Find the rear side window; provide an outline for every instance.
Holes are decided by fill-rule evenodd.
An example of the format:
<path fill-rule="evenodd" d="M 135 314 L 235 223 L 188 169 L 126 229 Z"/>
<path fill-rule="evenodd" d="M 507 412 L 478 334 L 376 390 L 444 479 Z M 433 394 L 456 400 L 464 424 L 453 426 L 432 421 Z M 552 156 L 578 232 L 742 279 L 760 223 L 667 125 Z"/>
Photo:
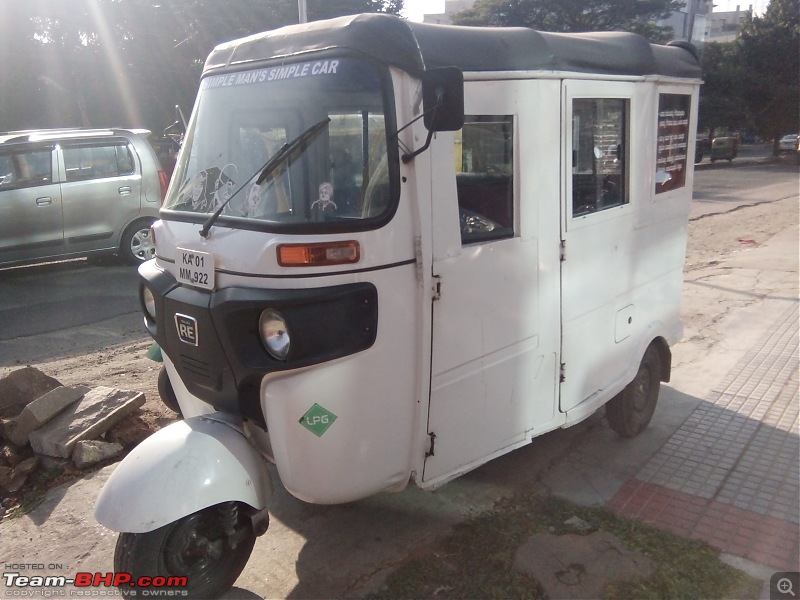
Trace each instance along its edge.
<path fill-rule="evenodd" d="M 628 203 L 627 179 L 628 145 L 628 125 L 629 103 L 628 99 L 604 98 L 582 98 L 573 100 L 572 180 L 573 204 L 573 217 L 601 211 Z"/>
<path fill-rule="evenodd" d="M 91 179 L 114 177 L 133 174 L 134 170 L 134 160 L 129 146 L 121 142 L 110 143 L 109 142 L 65 146 L 63 150 L 66 170 L 66 178 L 68 182 L 81 181 Z"/>
<path fill-rule="evenodd" d="M 0 151 L 0 190 L 15 189 L 50 184 L 52 180 L 51 148 L 42 148 L 34 149 L 23 149 Z"/>
<path fill-rule="evenodd" d="M 656 176 L 655 193 L 659 194 L 686 186 L 687 155 L 689 140 L 689 124 L 691 96 L 680 94 L 659 94 L 659 101 Z"/>

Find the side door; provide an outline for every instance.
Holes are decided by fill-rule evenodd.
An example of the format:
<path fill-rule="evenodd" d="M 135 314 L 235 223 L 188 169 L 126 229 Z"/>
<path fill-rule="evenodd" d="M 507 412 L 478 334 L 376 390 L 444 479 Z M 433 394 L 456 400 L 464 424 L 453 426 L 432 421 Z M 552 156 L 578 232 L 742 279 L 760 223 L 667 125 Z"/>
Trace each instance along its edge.
<path fill-rule="evenodd" d="M 563 164 L 562 241 L 564 248 L 564 259 L 561 264 L 562 308 L 562 374 L 560 410 L 565 413 L 583 404 L 592 413 L 596 408 L 595 399 L 617 384 L 622 373 L 629 370 L 630 332 L 637 318 L 637 309 L 632 300 L 631 290 L 636 286 L 636 262 L 631 174 L 635 168 L 642 168 L 640 159 L 631 153 L 631 122 L 639 117 L 633 84 L 625 82 L 569 81 L 563 83 L 563 126 L 565 133 Z"/>
<path fill-rule="evenodd" d="M 0 150 L 0 263 L 38 259 L 60 254 L 63 244 L 63 222 L 61 194 L 52 145 L 28 145 Z"/>
<path fill-rule="evenodd" d="M 553 413 L 554 354 L 549 357 L 540 342 L 541 315 L 539 308 L 539 248 L 534 231 L 522 232 L 519 200 L 522 163 L 520 156 L 520 82 L 467 82 L 465 93 L 466 122 L 460 133 L 438 135 L 431 149 L 433 191 L 432 195 L 433 275 L 440 291 L 432 307 L 432 358 L 428 432 L 433 442 L 424 467 L 423 482 L 431 485 L 461 473 L 528 441 L 527 433 L 535 422 L 548 421 Z"/>
<path fill-rule="evenodd" d="M 75 251 L 111 248 L 117 247 L 123 228 L 140 214 L 141 182 L 141 162 L 125 138 L 112 138 L 100 140 L 72 141 L 62 143 L 63 161 L 66 175 L 62 188 L 65 242 Z"/>

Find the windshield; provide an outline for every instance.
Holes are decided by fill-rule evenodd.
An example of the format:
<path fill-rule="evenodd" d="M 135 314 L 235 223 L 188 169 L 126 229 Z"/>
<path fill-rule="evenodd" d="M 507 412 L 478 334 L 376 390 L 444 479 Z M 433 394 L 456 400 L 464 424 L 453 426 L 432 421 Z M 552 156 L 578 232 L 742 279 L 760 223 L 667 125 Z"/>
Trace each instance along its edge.
<path fill-rule="evenodd" d="M 390 174 L 394 169 L 388 155 L 384 84 L 379 71 L 368 62 L 351 58 L 331 58 L 206 77 L 202 82 L 199 97 L 164 208 L 181 213 L 187 218 L 193 213 L 203 220 L 223 206 L 218 222 L 231 226 L 278 228 L 297 227 L 342 230 L 378 226 L 393 208 Z M 268 177 L 262 176 L 266 164 L 270 163 Z M 292 147 L 290 152 L 280 151 L 288 145 Z"/>

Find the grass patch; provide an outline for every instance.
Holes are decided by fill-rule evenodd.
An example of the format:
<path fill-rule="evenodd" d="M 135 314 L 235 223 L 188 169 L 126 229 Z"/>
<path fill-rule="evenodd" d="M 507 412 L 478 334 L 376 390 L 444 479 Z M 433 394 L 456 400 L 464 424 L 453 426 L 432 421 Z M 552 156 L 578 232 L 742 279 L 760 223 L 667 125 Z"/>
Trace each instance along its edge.
<path fill-rule="evenodd" d="M 634 520 L 622 518 L 605 509 L 581 507 L 565 500 L 531 493 L 521 493 L 502 500 L 490 511 L 458 524 L 432 548 L 428 548 L 406 561 L 389 577 L 381 590 L 368 597 L 374 600 L 401 598 L 516 598 L 537 599 L 546 597 L 538 582 L 514 570 L 513 563 L 516 550 L 534 533 L 574 534 L 579 532 L 563 523 L 571 517 L 578 516 L 590 525 L 587 534 L 593 531 L 607 531 L 618 537 L 627 548 L 647 555 L 656 564 L 656 573 L 648 580 L 635 583 L 621 582 L 611 585 L 606 591 L 605 598 L 704 598 L 733 598 L 758 597 L 760 582 L 721 562 L 716 551 L 705 543 L 685 539 Z"/>

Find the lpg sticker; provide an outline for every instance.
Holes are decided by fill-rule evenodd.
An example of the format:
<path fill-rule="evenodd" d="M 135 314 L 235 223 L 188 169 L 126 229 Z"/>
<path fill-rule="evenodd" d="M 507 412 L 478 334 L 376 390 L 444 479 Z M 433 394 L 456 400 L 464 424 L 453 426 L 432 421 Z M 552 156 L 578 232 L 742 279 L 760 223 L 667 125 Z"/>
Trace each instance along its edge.
<path fill-rule="evenodd" d="M 329 428 L 338 417 L 315 402 L 315 404 L 301 417 L 299 423 L 320 438 Z"/>

